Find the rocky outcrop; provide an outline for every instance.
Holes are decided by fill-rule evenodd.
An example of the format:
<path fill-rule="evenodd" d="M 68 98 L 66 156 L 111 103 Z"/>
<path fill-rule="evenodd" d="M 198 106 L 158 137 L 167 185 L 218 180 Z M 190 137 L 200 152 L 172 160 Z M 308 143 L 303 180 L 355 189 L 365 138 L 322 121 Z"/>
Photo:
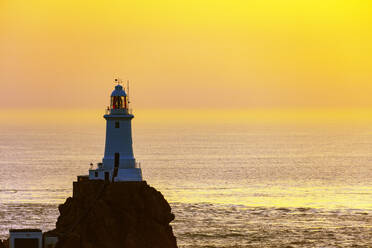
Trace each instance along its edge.
<path fill-rule="evenodd" d="M 9 239 L 5 239 L 7 240 L 0 240 L 0 248 L 9 248 Z"/>
<path fill-rule="evenodd" d="M 175 218 L 168 203 L 160 192 L 151 187 L 145 182 L 124 182 L 106 183 L 102 181 L 88 181 L 74 182 L 73 197 L 68 198 L 65 203 L 59 206 L 60 216 L 56 224 L 56 229 L 48 233 L 48 235 L 56 235 L 60 238 L 56 248 L 151 248 L 173 248 L 177 247 L 176 239 L 169 223 Z"/>
<path fill-rule="evenodd" d="M 0 240 L 0 248 L 5 248 L 6 247 L 2 240 Z"/>

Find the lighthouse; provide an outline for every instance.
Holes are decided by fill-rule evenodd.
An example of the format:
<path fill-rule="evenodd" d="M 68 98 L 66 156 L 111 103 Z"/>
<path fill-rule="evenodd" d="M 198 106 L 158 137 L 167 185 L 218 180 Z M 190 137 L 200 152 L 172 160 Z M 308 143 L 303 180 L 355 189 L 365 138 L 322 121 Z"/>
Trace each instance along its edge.
<path fill-rule="evenodd" d="M 116 80 L 117 84 L 114 89 L 110 97 L 110 107 L 107 108 L 104 118 L 106 121 L 106 135 L 104 156 L 102 162 L 97 164 L 97 169 L 89 169 L 89 180 L 102 180 L 115 182 L 122 181 L 142 181 L 142 172 L 134 157 L 132 143 L 132 131 L 131 122 L 134 116 L 128 108 L 129 103 L 127 94 L 117 79 Z"/>

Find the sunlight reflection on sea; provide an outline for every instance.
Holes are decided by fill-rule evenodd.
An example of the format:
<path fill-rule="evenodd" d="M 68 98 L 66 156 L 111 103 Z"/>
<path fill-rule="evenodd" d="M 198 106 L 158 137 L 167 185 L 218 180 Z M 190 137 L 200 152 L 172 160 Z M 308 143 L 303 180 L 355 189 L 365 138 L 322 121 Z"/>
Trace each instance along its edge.
<path fill-rule="evenodd" d="M 144 177 L 150 185 L 160 190 L 171 204 L 176 216 L 173 227 L 181 247 L 245 247 L 275 244 L 290 245 L 294 247 L 334 245 L 346 247 L 351 244 L 366 245 L 371 240 L 372 192 L 372 129 L 364 126 L 280 125 L 256 125 L 220 124 L 166 125 L 138 123 L 134 125 L 134 149 L 136 158 L 141 162 Z M 101 162 L 104 146 L 104 121 L 101 125 L 82 124 L 20 127 L 1 126 L 0 141 L 0 206 L 1 237 L 6 237 L 8 228 L 21 227 L 40 227 L 46 230 L 52 228 L 58 215 L 57 205 L 63 202 L 72 192 L 72 182 L 79 174 L 86 174 L 90 163 Z"/>

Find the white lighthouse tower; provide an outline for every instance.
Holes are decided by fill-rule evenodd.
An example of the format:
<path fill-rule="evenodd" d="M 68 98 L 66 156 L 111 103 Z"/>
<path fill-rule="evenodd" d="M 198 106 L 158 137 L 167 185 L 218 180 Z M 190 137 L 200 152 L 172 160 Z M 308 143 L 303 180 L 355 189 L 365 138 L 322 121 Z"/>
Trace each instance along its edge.
<path fill-rule="evenodd" d="M 99 163 L 97 169 L 93 169 L 89 170 L 89 179 L 91 180 L 122 181 L 142 181 L 142 171 L 137 164 L 133 154 L 132 139 L 131 120 L 135 117 L 130 112 L 128 106 L 128 96 L 120 83 L 116 80 L 118 83 L 111 95 L 110 106 L 104 116 L 106 120 L 106 139 L 104 156 L 102 163 Z"/>

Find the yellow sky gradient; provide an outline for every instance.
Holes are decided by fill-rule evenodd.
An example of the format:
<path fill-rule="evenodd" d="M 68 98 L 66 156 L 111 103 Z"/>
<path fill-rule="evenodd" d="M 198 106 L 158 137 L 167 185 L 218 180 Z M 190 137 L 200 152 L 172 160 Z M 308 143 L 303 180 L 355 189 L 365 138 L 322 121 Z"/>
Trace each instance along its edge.
<path fill-rule="evenodd" d="M 138 109 L 160 108 L 165 109 L 209 109 L 254 109 L 315 108 L 319 109 L 340 108 L 372 108 L 372 1 L 314 0 L 310 1 L 270 0 L 238 0 L 136 1 L 114 0 L 98 1 L 0 0 L 0 109 L 27 108 L 82 108 L 103 109 L 108 103 L 108 98 L 113 86 L 112 80 L 115 75 L 131 80 L 133 106 Z"/>

